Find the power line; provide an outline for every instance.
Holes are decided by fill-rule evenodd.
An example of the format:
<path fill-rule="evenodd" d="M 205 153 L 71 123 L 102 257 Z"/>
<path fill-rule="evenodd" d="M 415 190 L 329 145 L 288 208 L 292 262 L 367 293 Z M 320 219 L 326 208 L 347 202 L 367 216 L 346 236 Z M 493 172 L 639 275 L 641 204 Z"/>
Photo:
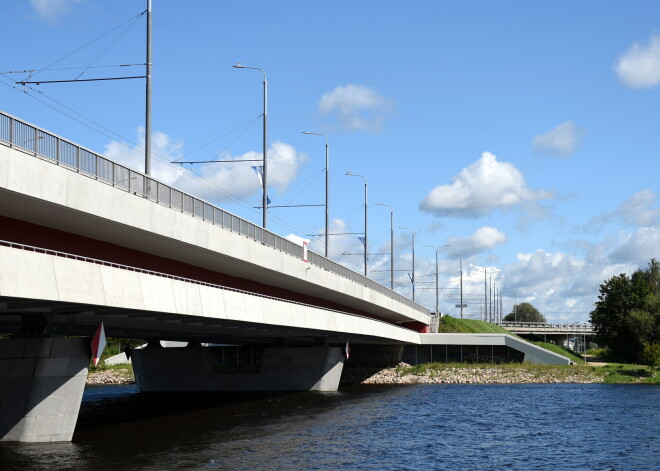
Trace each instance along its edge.
<path fill-rule="evenodd" d="M 131 21 L 137 21 L 137 18 L 145 14 L 148 10 L 145 10 L 133 17 L 132 17 L 123 23 L 80 47 L 69 53 L 52 63 L 38 70 L 33 74 L 29 75 L 32 77 L 46 70 L 49 70 L 50 67 L 56 64 L 69 57 L 88 46 L 106 36 L 117 30 L 123 26 Z"/>

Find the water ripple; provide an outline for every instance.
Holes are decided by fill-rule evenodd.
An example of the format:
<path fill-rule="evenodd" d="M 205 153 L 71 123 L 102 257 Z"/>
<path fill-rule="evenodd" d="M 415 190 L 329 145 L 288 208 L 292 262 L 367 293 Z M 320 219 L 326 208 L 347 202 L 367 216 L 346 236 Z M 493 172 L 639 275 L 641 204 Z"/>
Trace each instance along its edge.
<path fill-rule="evenodd" d="M 141 396 L 130 390 L 109 389 L 87 392 L 81 411 L 80 428 L 71 444 L 0 446 L 0 459 L 3 469 L 49 469 L 229 470 L 453 470 L 656 470 L 660 461 L 660 387 L 631 385 L 419 385 L 415 386 L 370 386 L 350 387 L 333 394 L 310 393 L 240 396 Z"/>

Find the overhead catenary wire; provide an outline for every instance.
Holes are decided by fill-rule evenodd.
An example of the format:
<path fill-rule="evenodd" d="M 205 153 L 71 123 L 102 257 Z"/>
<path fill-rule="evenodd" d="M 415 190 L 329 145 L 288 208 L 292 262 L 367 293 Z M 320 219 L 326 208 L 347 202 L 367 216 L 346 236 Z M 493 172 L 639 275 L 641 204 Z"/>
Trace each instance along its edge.
<path fill-rule="evenodd" d="M 77 80 L 83 75 L 87 72 L 92 65 L 121 39 L 130 29 L 137 21 L 142 15 L 137 15 L 134 19 L 132 23 L 129 24 L 123 32 L 94 59 L 76 78 Z"/>
<path fill-rule="evenodd" d="M 138 18 L 145 14 L 148 10 L 145 10 L 130 18 L 121 24 L 92 40 L 88 42 L 82 46 L 69 53 L 57 60 L 42 68 L 37 70 L 29 76 L 32 78 L 36 75 L 46 70 L 50 70 L 50 67 L 58 63 L 71 56 L 90 45 L 108 35 L 119 29 L 128 23 L 132 21 L 136 22 Z"/>

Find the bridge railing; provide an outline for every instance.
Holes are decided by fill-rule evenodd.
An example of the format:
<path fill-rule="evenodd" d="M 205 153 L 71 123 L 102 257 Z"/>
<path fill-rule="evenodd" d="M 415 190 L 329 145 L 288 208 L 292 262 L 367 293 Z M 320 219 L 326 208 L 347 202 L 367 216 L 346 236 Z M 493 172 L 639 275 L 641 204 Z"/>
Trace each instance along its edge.
<path fill-rule="evenodd" d="M 571 332 L 590 333 L 594 330 L 590 323 L 555 323 L 557 324 L 538 322 L 516 322 L 505 321 L 498 323 L 498 325 L 508 330 L 529 331 L 527 332 L 536 331 L 540 332 L 547 331 L 558 331 L 570 333 Z"/>
<path fill-rule="evenodd" d="M 172 187 L 148 176 L 117 163 L 74 143 L 26 122 L 0 111 L 0 141 L 8 146 L 49 161 L 61 166 L 140 197 L 146 198 L 154 202 L 241 234 L 254 240 L 298 258 L 302 257 L 303 251 L 302 247 L 288 240 L 207 202 Z M 343 266 L 314 252 L 308 251 L 308 262 L 350 280 L 351 280 L 429 316 L 429 311 L 419 304 L 373 280 Z"/>

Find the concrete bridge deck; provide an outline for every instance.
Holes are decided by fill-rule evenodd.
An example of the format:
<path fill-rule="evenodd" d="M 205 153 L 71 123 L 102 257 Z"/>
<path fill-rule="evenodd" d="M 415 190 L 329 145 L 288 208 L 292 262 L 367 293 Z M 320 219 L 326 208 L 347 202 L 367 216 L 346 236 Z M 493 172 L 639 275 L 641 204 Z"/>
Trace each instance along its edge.
<path fill-rule="evenodd" d="M 302 248 L 276 235 L 209 204 L 106 159 L 64 139 L 5 114 L 0 112 L 0 169 L 0 239 L 159 272 L 371 318 L 420 331 L 430 324 L 428 310 L 384 286 L 312 252 L 308 253 L 308 263 L 302 260 Z"/>

